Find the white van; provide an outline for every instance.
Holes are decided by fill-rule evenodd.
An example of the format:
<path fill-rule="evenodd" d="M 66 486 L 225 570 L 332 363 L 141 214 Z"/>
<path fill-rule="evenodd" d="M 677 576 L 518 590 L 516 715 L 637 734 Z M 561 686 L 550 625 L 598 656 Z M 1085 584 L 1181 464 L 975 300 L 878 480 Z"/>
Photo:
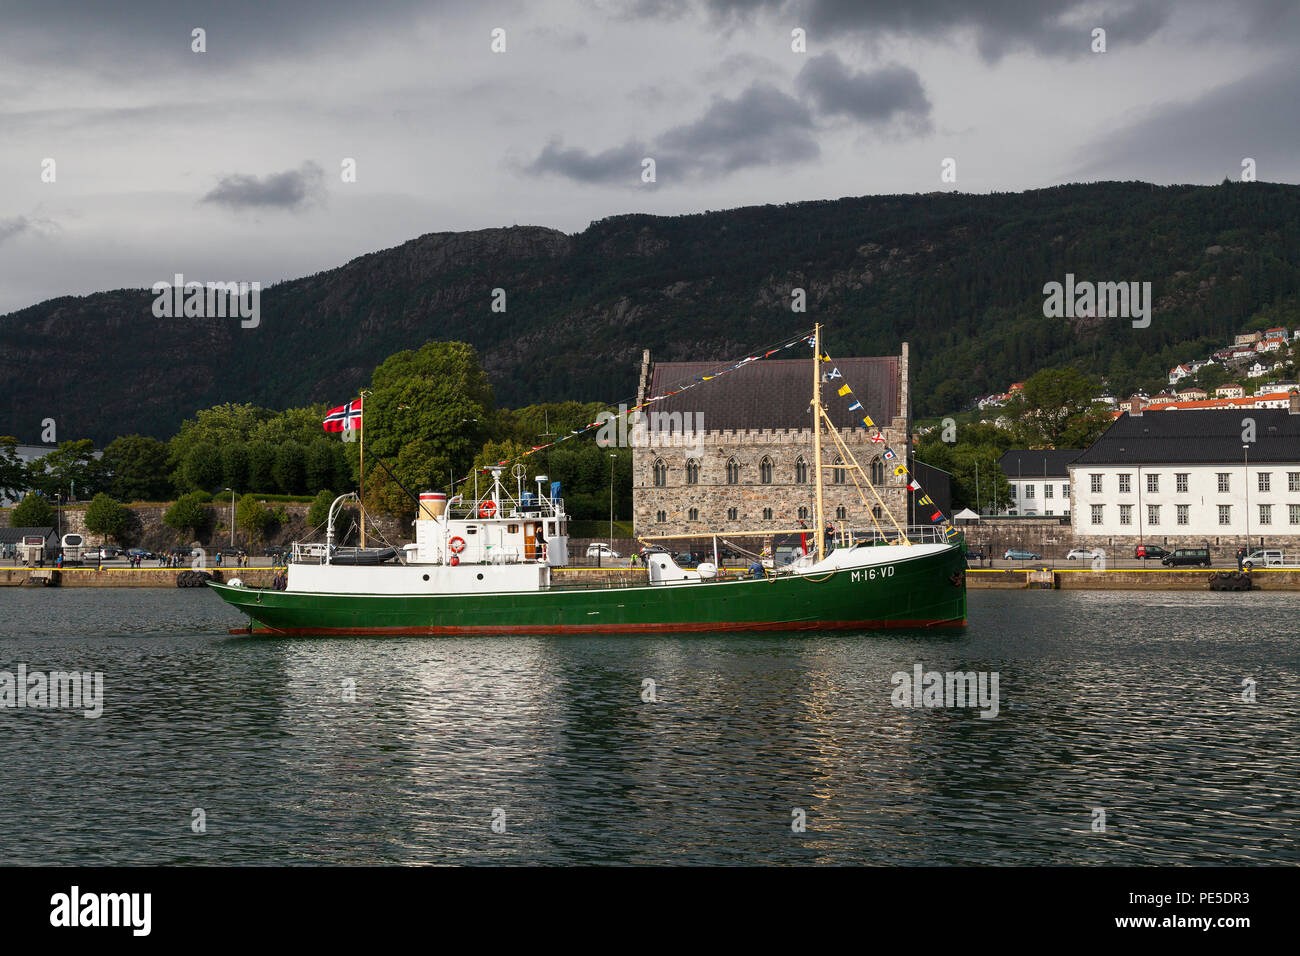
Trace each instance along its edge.
<path fill-rule="evenodd" d="M 1272 549 L 1259 549 L 1247 555 L 1243 560 L 1242 567 L 1247 570 L 1259 567 L 1284 568 L 1293 568 L 1300 567 L 1300 556 L 1285 554 L 1282 550 Z"/>

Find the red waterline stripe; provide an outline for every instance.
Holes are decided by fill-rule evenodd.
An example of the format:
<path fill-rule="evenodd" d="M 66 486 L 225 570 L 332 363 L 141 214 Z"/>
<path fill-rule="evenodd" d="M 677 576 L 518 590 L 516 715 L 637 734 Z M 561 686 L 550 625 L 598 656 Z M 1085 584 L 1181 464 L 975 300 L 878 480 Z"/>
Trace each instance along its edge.
<path fill-rule="evenodd" d="M 865 630 L 967 627 L 967 620 L 899 620 L 766 623 L 725 623 L 663 624 L 491 626 L 444 626 L 365 628 L 231 628 L 228 633 L 234 635 L 413 635 L 466 634 L 511 635 L 583 633 L 682 633 L 740 631 Z"/>

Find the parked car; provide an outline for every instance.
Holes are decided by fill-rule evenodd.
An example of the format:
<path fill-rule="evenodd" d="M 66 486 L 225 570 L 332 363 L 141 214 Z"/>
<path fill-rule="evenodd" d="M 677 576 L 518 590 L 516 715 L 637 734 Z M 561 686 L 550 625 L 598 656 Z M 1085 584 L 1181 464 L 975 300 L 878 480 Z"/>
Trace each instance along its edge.
<path fill-rule="evenodd" d="M 1168 550 L 1156 545 L 1142 544 L 1138 544 L 1135 549 L 1135 558 L 1138 559 L 1146 558 L 1151 559 L 1162 559 L 1170 554 Z"/>
<path fill-rule="evenodd" d="M 586 553 L 587 559 L 602 558 L 616 559 L 621 558 L 620 554 L 605 544 L 600 542 L 594 542 L 588 546 Z"/>
<path fill-rule="evenodd" d="M 1041 555 L 1031 551 L 1016 549 L 1008 549 L 1003 556 L 1004 560 L 1041 560 Z"/>
<path fill-rule="evenodd" d="M 102 549 L 96 548 L 90 548 L 82 550 L 82 560 L 86 562 L 97 562 L 106 556 L 102 554 Z"/>
<path fill-rule="evenodd" d="M 122 548 L 114 546 L 104 546 L 100 548 L 101 556 L 106 559 L 121 557 L 125 553 Z"/>
<path fill-rule="evenodd" d="M 157 556 L 152 552 L 141 548 L 129 548 L 126 554 L 131 557 L 138 557 L 149 560 L 156 559 Z"/>
<path fill-rule="evenodd" d="M 1094 550 L 1086 548 L 1076 548 L 1070 550 L 1066 556 L 1067 560 L 1073 561 L 1080 560 L 1091 561 L 1094 557 Z"/>
<path fill-rule="evenodd" d="M 1211 565 L 1212 556 L 1209 548 L 1178 548 L 1171 553 L 1166 555 L 1162 560 L 1162 564 L 1168 567 L 1181 566 L 1196 566 L 1207 567 Z"/>
<path fill-rule="evenodd" d="M 982 548 L 967 547 L 966 556 L 968 561 L 982 561 L 986 559 L 986 554 Z"/>
<path fill-rule="evenodd" d="M 1300 557 L 1286 555 L 1283 551 L 1275 549 L 1259 549 L 1246 556 L 1243 560 L 1242 567 L 1247 570 L 1260 567 L 1290 568 L 1300 566 Z"/>

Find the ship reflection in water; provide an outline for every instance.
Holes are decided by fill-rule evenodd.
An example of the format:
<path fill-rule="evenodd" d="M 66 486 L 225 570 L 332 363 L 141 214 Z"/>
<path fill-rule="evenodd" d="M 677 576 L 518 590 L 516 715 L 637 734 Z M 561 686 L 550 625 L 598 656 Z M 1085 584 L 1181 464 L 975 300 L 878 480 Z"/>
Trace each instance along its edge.
<path fill-rule="evenodd" d="M 105 709 L 97 721 L 66 713 L 6 710 L 0 757 L 12 782 L 0 811 L 5 863 L 629 863 L 1122 864 L 1297 863 L 1294 769 L 1300 761 L 1300 656 L 1293 639 L 1300 595 L 1272 593 L 972 592 L 969 629 L 958 633 L 277 639 L 224 636 L 234 612 L 189 591 L 69 591 L 15 591 L 5 598 L 28 627 L 1 638 L 5 665 L 104 671 Z M 971 708 L 894 706 L 892 674 L 924 670 L 998 672 L 1001 701 L 994 720 Z M 193 809 L 204 809 L 206 833 L 192 832 Z M 1254 703 L 1243 700 L 1243 681 L 1254 681 Z"/>

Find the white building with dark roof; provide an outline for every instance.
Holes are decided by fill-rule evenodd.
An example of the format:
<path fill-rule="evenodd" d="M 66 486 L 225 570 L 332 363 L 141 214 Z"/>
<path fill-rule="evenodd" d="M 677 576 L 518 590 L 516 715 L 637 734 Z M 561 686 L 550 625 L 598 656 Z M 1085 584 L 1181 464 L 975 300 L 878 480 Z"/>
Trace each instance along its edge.
<path fill-rule="evenodd" d="M 1300 395 L 1291 395 L 1286 408 L 1216 409 L 1121 415 L 1107 431 L 1069 465 L 1073 503 L 1072 527 L 1082 546 L 1121 547 L 1143 542 L 1172 547 L 1209 544 L 1210 548 L 1245 545 L 1294 549 L 1300 545 Z"/>

